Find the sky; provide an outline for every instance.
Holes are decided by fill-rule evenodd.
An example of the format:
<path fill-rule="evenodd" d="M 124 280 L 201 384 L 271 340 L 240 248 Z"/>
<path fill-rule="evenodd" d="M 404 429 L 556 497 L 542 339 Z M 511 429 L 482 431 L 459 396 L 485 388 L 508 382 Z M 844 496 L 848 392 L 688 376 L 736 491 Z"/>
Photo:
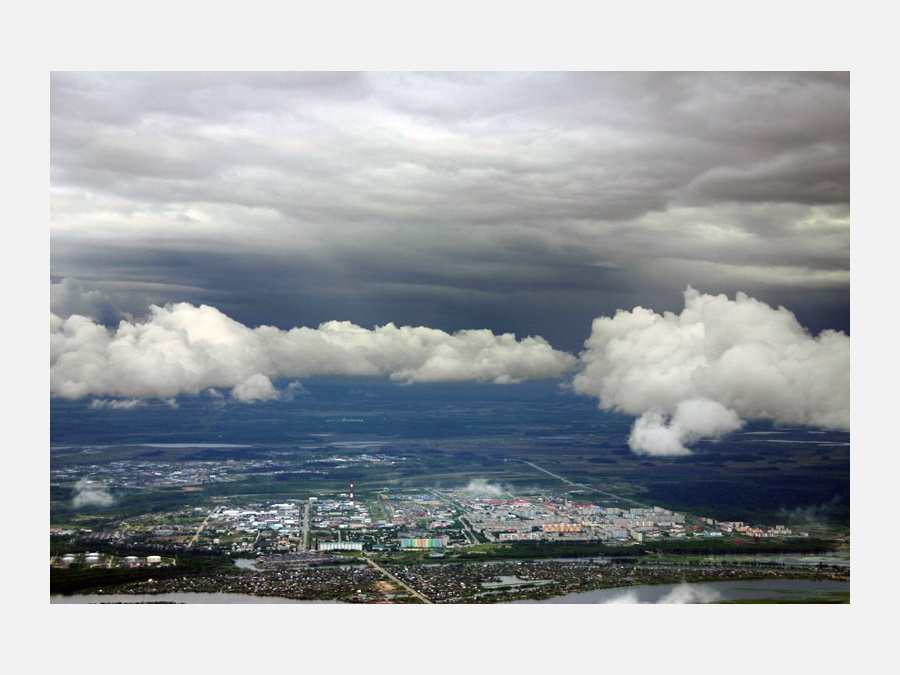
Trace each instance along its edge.
<path fill-rule="evenodd" d="M 871 572 L 884 558 L 876 523 L 894 456 L 879 450 L 893 434 L 892 397 L 880 395 L 893 366 L 892 247 L 883 245 L 893 207 L 892 147 L 897 139 L 889 86 L 893 20 L 874 3 L 755 3 L 752 8 L 715 3 L 626 5 L 467 3 L 426 11 L 417 3 L 346 3 L 248 12 L 244 5 L 163 3 L 149 11 L 100 2 L 18 8 L 8 42 L 17 58 L 7 76 L 22 92 L 7 109 L 8 181 L 33 176 L 34 191 L 9 189 L 16 219 L 6 231 L 17 237 L 45 202 L 45 115 L 49 115 L 51 313 L 62 321 L 79 312 L 100 327 L 131 317 L 126 329 L 172 335 L 150 320 L 150 305 L 215 308 L 239 332 L 268 324 L 283 331 L 345 320 L 371 331 L 379 325 L 430 327 L 452 336 L 464 329 L 541 335 L 555 349 L 578 360 L 565 379 L 632 411 L 642 407 L 640 395 L 626 399 L 614 385 L 640 373 L 641 359 L 625 360 L 617 371 L 607 358 L 628 323 L 651 323 L 656 333 L 637 331 L 622 347 L 640 345 L 640 338 L 706 334 L 706 312 L 718 306 L 780 319 L 783 349 L 766 362 L 776 365 L 796 332 L 849 331 L 849 76 L 714 74 L 682 87 L 685 76 L 642 74 L 641 69 L 722 70 L 853 70 L 855 209 L 865 225 L 854 232 L 854 445 L 867 451 L 854 453 L 854 561 Z M 439 88 L 395 86 L 393 100 L 384 95 L 388 74 L 343 76 L 370 86 L 359 99 L 302 96 L 294 109 L 270 107 L 278 87 L 212 86 L 219 73 L 184 94 L 170 84 L 153 88 L 81 71 L 236 70 L 517 70 L 520 98 L 506 102 L 497 86 L 450 104 Z M 860 611 L 884 604 L 879 574 L 855 576 L 852 625 L 810 606 L 799 624 L 767 617 L 773 630 L 843 644 L 848 633 L 875 653 L 885 637 Z M 21 266 L 18 244 L 6 247 L 9 330 L 34 309 L 33 289 L 44 283 L 47 245 L 42 232 Z M 687 421 L 698 408 L 726 427 L 734 395 L 713 396 L 722 369 L 706 370 L 705 401 L 661 402 L 635 430 L 650 439 L 654 414 Z M 572 88 L 536 86 L 549 70 L 626 70 L 617 87 L 575 85 L 584 74 L 554 76 Z M 743 608 L 725 621 L 680 621 L 726 645 L 736 626 L 756 630 Z M 15 416 L 17 445 L 27 448 L 46 416 L 46 399 L 36 391 L 34 413 Z M 107 368 L 115 334 L 96 332 L 82 343 Z M 445 162 L 392 163 L 409 144 L 431 149 Z M 856 665 L 858 650 L 822 651 L 825 670 Z M 834 160 L 844 199 L 823 198 L 828 182 L 814 177 Z M 669 617 L 661 617 L 654 639 L 676 649 L 684 640 Z M 24 331 L 11 354 L 37 351 L 35 361 L 46 363 L 39 339 Z M 531 652 L 527 663 L 560 670 L 560 654 Z M 558 624 L 593 637 L 595 621 L 571 621 L 572 606 Z M 17 405 L 26 376 L 14 369 L 6 400 Z M 425 202 L 396 203 L 405 190 L 425 185 Z M 41 483 L 18 491 L 46 509 Z M 45 597 L 46 578 L 35 564 L 34 600 Z M 125 408 L 141 399 L 106 392 L 98 395 Z M 475 208 L 494 202 L 493 220 L 477 220 Z M 672 452 L 678 439 L 655 434 L 660 447 Z M 444 146 L 412 133 L 444 132 Z M 349 117 L 382 134 L 354 133 Z M 654 358 L 656 377 L 665 382 L 665 358 Z M 107 634 L 138 619 L 102 623 Z M 695 351 L 693 361 L 731 351 Z M 593 204 L 585 219 L 572 217 L 585 202 Z M 732 663 L 741 673 L 757 666 L 751 660 Z M 36 69 L 49 60 L 51 85 Z M 51 315 L 51 394 L 55 331 Z M 679 354 L 660 345 L 644 354 Z M 352 170 L 362 157 L 370 161 L 361 173 Z M 794 349 L 811 348 L 816 342 L 797 340 Z M 490 183 L 476 179 L 496 167 Z M 343 217 L 324 207 L 343 204 Z M 247 194 L 271 205 L 265 212 Z M 519 171 L 502 173 L 515 158 Z"/>
<path fill-rule="evenodd" d="M 61 322 L 80 313 L 84 351 L 93 352 L 101 381 L 108 376 L 112 346 L 144 345 L 150 359 L 164 354 L 199 386 L 225 358 L 211 349 L 186 350 L 184 329 L 161 326 L 150 308 L 221 313 L 220 339 L 236 345 L 264 324 L 283 332 L 344 320 L 370 332 L 385 325 L 436 329 L 437 345 L 467 330 L 540 336 L 562 355 L 563 379 L 605 405 L 635 411 L 635 434 L 662 453 L 676 453 L 703 424 L 721 429 L 760 412 L 745 369 L 741 387 L 721 388 L 737 353 L 770 350 L 754 386 L 764 392 L 788 354 L 825 352 L 849 332 L 849 76 L 762 74 L 692 76 L 642 73 L 642 69 L 722 70 L 853 69 L 855 213 L 867 226 L 853 232 L 855 367 L 854 452 L 854 560 L 869 570 L 883 559 L 878 532 L 866 533 L 882 505 L 893 456 L 879 450 L 893 433 L 892 398 L 880 394 L 893 366 L 892 247 L 885 245 L 893 204 L 892 152 L 896 134 L 888 88 L 892 21 L 872 3 L 765 3 L 727 8 L 718 3 L 642 3 L 639 7 L 582 5 L 456 4 L 453 11 L 356 3 L 297 8 L 248 13 L 245 6 L 160 3 L 140 14 L 119 4 L 93 3 L 14 11 L 35 14 L 8 37 L 20 64 L 50 64 L 49 88 L 44 73 L 12 68 L 9 80 L 26 83 L 4 131 L 17 161 L 8 163 L 8 181 L 17 186 L 24 166 L 36 191 L 9 190 L 19 225 L 26 229 L 46 190 L 43 156 L 48 108 L 50 176 L 51 396 Z M 295 91 L 295 106 L 273 107 L 279 87 L 212 85 L 219 72 L 184 95 L 174 85 L 138 86 L 123 76 L 83 74 L 89 70 L 249 70 L 346 70 L 343 100 L 321 82 L 318 99 Z M 873 649 L 884 642 L 860 612 L 884 595 L 875 573 L 855 576 L 852 626 L 810 607 L 801 624 L 818 640 L 853 635 Z M 41 233 L 37 261 L 25 258 L 36 283 L 26 283 L 16 246 L 7 247 L 7 284 L 16 314 L 34 312 L 30 289 L 43 283 L 47 246 Z M 143 399 L 85 377 L 74 342 L 69 383 L 97 389 L 109 405 L 127 407 Z M 510 86 L 442 97 L 443 80 L 484 79 L 491 68 L 504 71 Z M 617 85 L 581 86 L 585 73 L 552 75 L 547 71 L 623 69 Z M 396 75 L 391 99 L 388 74 L 352 74 L 363 69 L 474 71 L 476 76 Z M 680 623 L 727 640 L 747 608 L 723 621 Z M 37 417 L 28 414 L 14 438 L 26 448 L 47 410 L 38 391 Z M 135 335 L 176 336 L 186 363 Z M 655 638 L 676 647 L 683 635 L 663 616 Z M 851 665 L 855 650 L 829 650 L 821 666 Z M 249 405 L 267 391 L 258 377 L 241 390 Z M 566 630 L 595 631 L 591 619 L 573 623 L 567 607 Z M 163 393 L 165 381 L 150 385 L 138 374 L 135 389 Z M 11 404 L 27 379 L 19 372 L 6 394 Z M 850 377 L 841 357 L 829 361 L 844 383 Z M 791 415 L 809 418 L 821 403 L 811 401 Z M 796 634 L 798 622 L 780 625 L 773 617 L 773 631 Z M 45 595 L 46 578 L 36 570 L 35 598 Z M 637 388 L 643 368 L 660 387 Z M 541 665 L 559 670 L 560 655 L 554 652 Z M 666 400 L 659 389 L 670 384 L 682 394 Z M 733 336 L 751 325 L 757 331 L 741 343 Z M 372 366 L 391 376 L 405 364 Z M 399 83 L 425 77 L 431 89 Z M 415 203 L 401 199 L 413 187 L 422 198 Z M 730 343 L 722 332 L 739 315 Z M 826 198 L 833 182 L 844 198 Z M 710 326 L 712 311 L 729 320 Z M 125 333 L 107 332 L 125 318 Z M 226 383 L 247 372 L 233 367 Z M 693 394 L 686 383 L 702 374 Z"/>
<path fill-rule="evenodd" d="M 850 235 L 850 75 L 846 72 L 451 71 L 447 72 L 69 72 L 50 73 L 50 242 L 51 394 L 74 399 L 92 396 L 130 401 L 222 390 L 247 403 L 279 397 L 279 380 L 343 374 L 387 376 L 399 382 L 475 380 L 507 384 L 557 377 L 606 408 L 636 416 L 631 444 L 636 453 L 686 455 L 693 440 L 733 431 L 751 418 L 849 429 Z"/>

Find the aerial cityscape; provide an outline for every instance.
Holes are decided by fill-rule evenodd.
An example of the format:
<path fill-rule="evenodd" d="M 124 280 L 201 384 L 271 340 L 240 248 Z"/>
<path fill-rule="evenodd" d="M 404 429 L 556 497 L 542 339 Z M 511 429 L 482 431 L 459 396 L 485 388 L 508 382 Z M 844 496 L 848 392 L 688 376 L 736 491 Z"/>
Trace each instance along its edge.
<path fill-rule="evenodd" d="M 402 386 L 385 380 L 309 379 L 302 403 L 285 399 L 252 408 L 210 397 L 120 411 L 55 400 L 51 460 L 51 590 L 55 599 L 187 598 L 192 593 L 373 604 L 464 604 L 577 599 L 585 593 L 647 585 L 723 583 L 737 579 L 805 583 L 793 596 L 795 602 L 849 602 L 849 433 L 762 425 L 724 439 L 699 444 L 691 458 L 654 458 L 636 454 L 627 446 L 628 417 L 598 414 L 590 401 L 548 382 L 501 388 L 488 384 Z M 205 442 L 214 427 L 221 442 Z"/>
<path fill-rule="evenodd" d="M 51 605 L 292 605 L 456 605 L 757 604 L 850 605 L 850 77 L 848 72 L 354 71 L 50 72 L 49 568 Z"/>

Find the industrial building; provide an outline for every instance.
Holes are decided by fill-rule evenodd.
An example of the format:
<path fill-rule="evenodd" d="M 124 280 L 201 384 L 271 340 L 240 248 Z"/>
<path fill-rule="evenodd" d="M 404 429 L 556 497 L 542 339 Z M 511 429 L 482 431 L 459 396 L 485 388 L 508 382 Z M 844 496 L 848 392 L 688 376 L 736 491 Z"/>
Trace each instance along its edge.
<path fill-rule="evenodd" d="M 343 541 L 336 542 L 332 541 L 320 542 L 317 545 L 317 550 L 322 551 L 363 551 L 363 542 Z"/>

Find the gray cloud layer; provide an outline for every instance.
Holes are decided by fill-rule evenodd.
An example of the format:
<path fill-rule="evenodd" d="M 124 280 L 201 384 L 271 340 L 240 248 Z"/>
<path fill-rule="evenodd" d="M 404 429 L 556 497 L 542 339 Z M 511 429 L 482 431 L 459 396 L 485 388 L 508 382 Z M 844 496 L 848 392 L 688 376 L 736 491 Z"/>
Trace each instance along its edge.
<path fill-rule="evenodd" d="M 50 247 L 51 287 L 51 392 L 61 396 L 108 396 L 107 407 L 133 405 L 140 399 L 223 388 L 244 401 L 281 396 L 272 380 L 318 374 L 382 374 L 403 381 L 465 379 L 503 382 L 559 375 L 577 366 L 576 388 L 638 418 L 630 442 L 641 452 L 683 453 L 696 438 L 718 435 L 754 417 L 831 426 L 848 425 L 850 81 L 849 73 L 526 73 L 63 73 L 50 76 Z M 593 331 L 579 360 L 574 357 L 595 317 Z M 701 287 L 713 295 L 681 291 Z"/>
<path fill-rule="evenodd" d="M 544 336 L 573 350 L 577 327 L 600 314 L 640 304 L 675 310 L 685 285 L 732 293 L 742 289 L 774 305 L 789 301 L 810 326 L 849 329 L 849 75 L 837 73 L 54 73 L 51 77 L 51 273 L 58 279 L 74 276 L 136 315 L 174 299 L 218 307 L 246 325 L 315 325 L 338 317 L 362 324 L 430 325 L 451 332 L 470 327 Z"/>

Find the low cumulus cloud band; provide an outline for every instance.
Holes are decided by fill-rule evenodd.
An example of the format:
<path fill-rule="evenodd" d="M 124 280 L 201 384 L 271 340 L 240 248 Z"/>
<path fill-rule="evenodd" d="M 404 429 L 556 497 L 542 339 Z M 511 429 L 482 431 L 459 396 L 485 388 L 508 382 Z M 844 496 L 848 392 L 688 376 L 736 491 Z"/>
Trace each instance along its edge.
<path fill-rule="evenodd" d="M 813 337 L 785 307 L 773 308 L 740 292 L 733 301 L 722 295 L 709 295 L 687 288 L 681 314 L 655 312 L 641 307 L 596 319 L 580 357 L 555 349 L 541 337 L 516 338 L 513 334 L 495 334 L 488 330 L 466 330 L 451 334 L 436 329 L 389 324 L 369 330 L 345 321 L 331 321 L 314 328 L 247 327 L 212 307 L 182 303 L 152 307 L 145 320 L 122 319 L 113 330 L 82 314 L 50 315 L 50 394 L 73 400 L 89 396 L 119 398 L 94 404 L 115 408 L 132 408 L 145 398 L 172 399 L 177 396 L 229 388 L 234 399 L 248 402 L 290 397 L 291 389 L 277 390 L 272 380 L 318 376 L 387 376 L 402 383 L 468 381 L 511 383 L 527 380 L 559 378 L 574 371 L 573 389 L 578 393 L 597 397 L 600 408 L 636 416 L 628 444 L 638 455 L 675 456 L 690 453 L 688 446 L 703 438 L 714 438 L 741 428 L 746 420 L 765 419 L 781 423 L 850 429 L 850 338 L 842 332 L 827 330 Z"/>
<path fill-rule="evenodd" d="M 345 321 L 330 321 L 314 329 L 302 327 L 285 331 L 268 325 L 251 329 L 212 307 L 181 303 L 152 308 L 145 321 L 122 320 L 113 331 L 78 313 L 65 319 L 50 313 L 50 394 L 74 400 L 88 396 L 113 396 L 131 399 L 154 397 L 164 399 L 183 394 L 196 394 L 211 388 L 229 388 L 236 399 L 249 402 L 280 397 L 272 381 L 281 378 L 336 375 L 385 376 L 401 382 L 487 381 L 502 384 L 531 379 L 557 378 L 577 364 L 574 356 L 554 349 L 541 337 L 516 338 L 513 334 L 497 335 L 487 330 L 466 330 L 451 334 L 431 328 L 388 325 L 369 330 Z"/>

